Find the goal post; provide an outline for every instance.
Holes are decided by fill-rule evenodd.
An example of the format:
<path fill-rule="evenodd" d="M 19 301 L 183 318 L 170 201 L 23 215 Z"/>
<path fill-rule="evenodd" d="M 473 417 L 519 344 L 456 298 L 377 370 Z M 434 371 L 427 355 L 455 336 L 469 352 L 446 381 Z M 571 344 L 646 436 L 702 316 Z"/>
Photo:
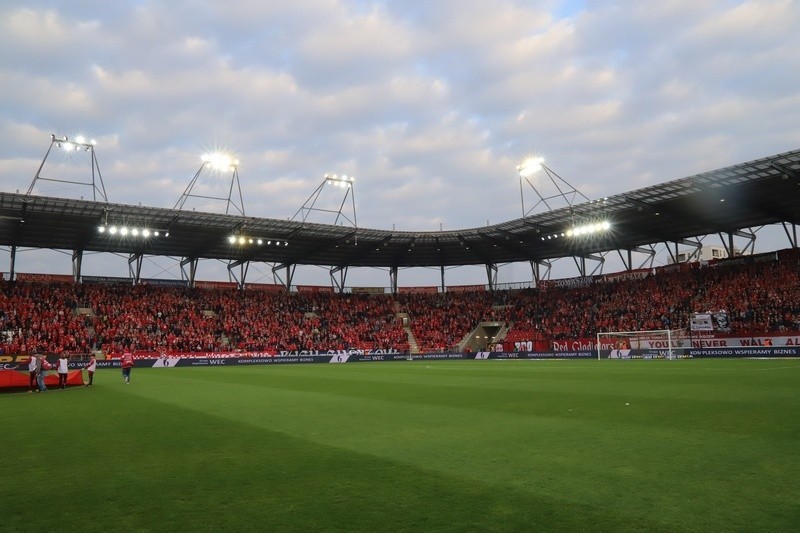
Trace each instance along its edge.
<path fill-rule="evenodd" d="M 597 333 L 597 359 L 676 359 L 678 355 L 683 353 L 685 335 L 682 329 L 666 330 L 651 330 L 604 332 Z"/>

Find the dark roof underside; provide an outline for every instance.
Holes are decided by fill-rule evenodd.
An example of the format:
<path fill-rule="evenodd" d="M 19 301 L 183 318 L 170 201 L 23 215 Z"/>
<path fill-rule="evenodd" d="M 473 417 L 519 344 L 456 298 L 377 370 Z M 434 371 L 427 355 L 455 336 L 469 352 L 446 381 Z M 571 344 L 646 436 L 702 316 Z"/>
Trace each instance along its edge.
<path fill-rule="evenodd" d="M 726 233 L 778 223 L 800 224 L 800 149 L 586 203 L 485 227 L 439 232 L 402 232 L 196 212 L 7 193 L 0 193 L 0 245 L 21 247 L 261 262 L 285 265 L 396 267 L 443 266 L 508 263 L 585 256 L 615 250 L 630 250 L 661 242 L 673 242 L 716 233 Z M 169 231 L 169 238 L 122 238 L 99 233 L 97 226 L 106 220 L 112 224 Z M 591 236 L 561 237 L 569 227 L 608 219 L 612 230 Z M 232 234 L 264 239 L 263 245 L 231 245 L 227 239 Z M 289 245 L 274 246 L 275 240 Z"/>

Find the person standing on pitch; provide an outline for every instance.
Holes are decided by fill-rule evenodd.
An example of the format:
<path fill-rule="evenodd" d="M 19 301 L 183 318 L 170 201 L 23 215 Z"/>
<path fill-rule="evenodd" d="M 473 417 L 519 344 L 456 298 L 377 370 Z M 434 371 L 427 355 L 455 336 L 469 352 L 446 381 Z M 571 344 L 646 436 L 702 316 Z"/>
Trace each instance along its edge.
<path fill-rule="evenodd" d="M 94 353 L 90 357 L 89 363 L 84 367 L 87 371 L 89 380 L 86 386 L 91 386 L 93 383 L 93 376 L 96 369 L 96 359 Z"/>
<path fill-rule="evenodd" d="M 66 353 L 62 352 L 58 360 L 57 366 L 57 370 L 59 381 L 59 386 L 61 389 L 65 389 L 67 384 L 68 372 L 68 359 Z"/>
<path fill-rule="evenodd" d="M 37 363 L 38 359 L 35 354 L 32 354 L 29 359 L 28 365 L 29 377 L 29 392 L 33 392 L 33 390 L 38 388 L 37 383 Z"/>
<path fill-rule="evenodd" d="M 124 382 L 128 385 L 130 382 L 130 377 L 131 369 L 134 365 L 134 359 L 131 353 L 126 351 L 122 356 L 121 361 L 122 371 Z"/>
<path fill-rule="evenodd" d="M 53 368 L 53 366 L 49 363 L 44 355 L 37 355 L 37 378 L 38 392 L 46 392 L 47 388 L 44 382 L 45 372 Z"/>

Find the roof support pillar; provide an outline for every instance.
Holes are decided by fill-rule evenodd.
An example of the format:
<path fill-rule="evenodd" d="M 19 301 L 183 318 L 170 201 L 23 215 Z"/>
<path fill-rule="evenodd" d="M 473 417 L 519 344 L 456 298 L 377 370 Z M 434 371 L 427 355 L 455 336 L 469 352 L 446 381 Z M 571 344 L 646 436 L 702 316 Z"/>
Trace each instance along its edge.
<path fill-rule="evenodd" d="M 138 285 L 140 281 L 141 275 L 141 270 L 143 258 L 143 253 L 135 253 L 130 255 L 128 260 L 129 272 L 130 277 L 133 278 L 133 284 Z"/>
<path fill-rule="evenodd" d="M 797 224 L 791 223 L 791 232 L 789 227 L 787 227 L 787 223 L 783 221 L 782 226 L 786 234 L 792 248 L 798 248 Z"/>
<path fill-rule="evenodd" d="M 641 264 L 636 268 L 641 269 L 649 262 L 648 268 L 652 268 L 656 253 L 654 248 L 651 246 L 648 248 L 636 247 L 631 249 L 627 249 L 626 252 L 627 260 L 618 249 L 617 251 L 627 271 L 633 270 L 633 260 L 632 253 L 635 252 L 647 255 Z"/>
<path fill-rule="evenodd" d="M 229 280 L 236 281 L 238 290 L 244 290 L 245 287 L 246 277 L 250 262 L 247 260 L 238 260 L 228 263 Z M 239 275 L 237 276 L 235 269 L 239 268 Z"/>
<path fill-rule="evenodd" d="M 82 283 L 82 264 L 83 250 L 74 250 L 72 254 L 72 261 L 73 281 L 76 283 Z"/>
<path fill-rule="evenodd" d="M 446 290 L 445 273 L 445 269 L 444 265 L 440 265 L 440 292 L 444 293 Z"/>
<path fill-rule="evenodd" d="M 292 281 L 296 266 L 295 264 L 290 264 L 277 264 L 272 268 L 273 276 L 284 285 L 288 293 L 291 289 Z M 285 281 L 281 278 L 279 271 L 284 268 L 286 272 L 285 275 L 286 276 Z"/>
<path fill-rule="evenodd" d="M 700 252 L 702 249 L 702 243 L 698 241 L 692 241 L 684 239 L 673 242 L 674 246 L 674 250 L 667 244 L 667 250 L 670 254 L 673 263 L 678 263 L 678 257 L 679 253 L 678 246 L 681 244 L 694 248 L 693 252 L 687 255 L 685 262 L 690 262 L 696 258 L 699 258 Z"/>
<path fill-rule="evenodd" d="M 690 262 L 695 259 L 699 259 L 702 248 L 702 243 L 698 241 L 692 241 L 684 239 L 675 242 L 676 258 L 678 253 L 677 248 L 678 244 L 683 244 L 694 248 L 691 254 L 687 255 L 686 262 Z"/>
<path fill-rule="evenodd" d="M 725 234 L 719 234 L 724 248 L 727 254 L 727 256 L 731 258 L 735 256 L 734 236 L 736 236 L 748 239 L 747 243 L 741 251 L 742 256 L 753 252 L 756 237 L 755 233 L 751 233 L 742 231 L 732 231 Z"/>
<path fill-rule="evenodd" d="M 495 288 L 497 283 L 497 279 L 498 269 L 497 265 L 493 263 L 489 263 L 485 265 L 486 269 L 489 289 L 490 292 L 493 292 Z"/>
<path fill-rule="evenodd" d="M 188 288 L 194 288 L 195 284 L 195 279 L 199 260 L 195 257 L 196 258 L 189 258 L 187 257 L 180 260 L 180 266 L 182 279 L 188 280 Z M 190 269 L 187 276 L 186 269 L 187 264 Z"/>
<path fill-rule="evenodd" d="M 330 275 L 332 286 L 337 293 L 343 293 L 345 285 L 348 269 L 347 265 L 343 267 L 335 267 L 330 270 Z M 336 276 L 337 272 L 339 275 L 339 279 L 337 280 Z"/>
<path fill-rule="evenodd" d="M 390 283 L 391 293 L 396 296 L 398 293 L 398 266 L 392 266 L 389 271 Z"/>
<path fill-rule="evenodd" d="M 16 244 L 12 244 L 10 250 L 10 256 L 9 277 L 9 281 L 15 281 L 15 270 L 16 252 L 16 248 L 17 250 Z"/>
<path fill-rule="evenodd" d="M 538 287 L 540 283 L 543 279 L 549 279 L 551 271 L 552 264 L 548 261 L 530 261 L 532 272 L 533 277 L 534 287 Z M 544 267 L 544 274 L 542 271 L 542 267 Z"/>
<path fill-rule="evenodd" d="M 579 269 L 581 276 L 585 277 L 587 274 L 586 260 L 588 259 L 597 263 L 594 269 L 587 275 L 594 275 L 598 273 L 602 274 L 602 270 L 604 265 L 605 260 L 604 256 L 590 255 L 586 255 L 588 256 L 573 257 Z"/>
<path fill-rule="evenodd" d="M 585 277 L 586 275 L 586 267 L 585 258 L 583 257 L 577 257 L 573 256 L 573 260 L 577 266 L 580 277 Z"/>

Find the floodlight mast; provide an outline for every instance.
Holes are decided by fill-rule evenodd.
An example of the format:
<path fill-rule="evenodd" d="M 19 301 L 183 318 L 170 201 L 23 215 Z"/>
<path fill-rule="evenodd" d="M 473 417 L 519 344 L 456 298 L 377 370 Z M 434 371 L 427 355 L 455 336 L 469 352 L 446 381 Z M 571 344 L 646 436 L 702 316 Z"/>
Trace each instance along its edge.
<path fill-rule="evenodd" d="M 38 180 L 77 185 L 90 186 L 92 189 L 92 200 L 96 202 L 98 193 L 104 202 L 108 203 L 108 199 L 97 160 L 95 149 L 96 141 L 92 139 L 87 141 L 83 136 L 78 136 L 74 139 L 71 139 L 67 136 L 57 136 L 51 133 L 51 142 L 39 166 L 26 194 L 31 195 Z M 81 151 L 90 153 L 91 165 L 91 181 L 87 182 L 43 177 L 41 173 L 49 156 L 54 146 L 61 148 L 68 152 Z"/>
<path fill-rule="evenodd" d="M 213 153 L 215 154 L 207 154 L 202 157 L 202 163 L 190 182 L 173 208 L 177 210 L 182 210 L 186 202 L 190 197 L 211 200 L 223 201 L 226 203 L 225 214 L 230 214 L 232 206 L 237 211 L 239 215 L 245 216 L 243 197 L 240 184 L 238 169 L 239 163 L 239 159 L 233 159 L 223 154 Z M 191 193 L 200 176 L 206 170 L 213 170 L 225 172 L 231 171 L 231 179 L 227 197 L 223 196 L 210 196 Z M 234 184 L 238 195 L 238 205 L 236 202 L 234 196 Z"/>
<path fill-rule="evenodd" d="M 346 221 L 357 230 L 357 219 L 354 192 L 354 176 L 331 174 L 325 173 L 322 182 L 293 216 L 291 220 L 300 217 L 305 223 L 312 212 L 317 212 L 335 214 L 333 225 L 338 225 L 340 220 Z M 316 206 L 318 199 L 326 186 L 342 189 L 344 193 L 337 209 L 321 207 Z M 335 266 L 329 271 L 332 287 L 339 292 L 343 292 L 348 268 L 347 266 Z M 349 196 L 351 201 L 352 213 L 352 218 L 346 214 L 344 209 Z M 353 241 L 356 246 L 359 239 L 355 231 Z"/>
<path fill-rule="evenodd" d="M 540 157 L 530 157 L 516 167 L 520 184 L 520 193 L 522 209 L 522 217 L 524 218 L 535 212 L 540 206 L 544 206 L 547 212 L 564 205 L 554 205 L 562 202 L 571 208 L 577 198 L 587 201 L 591 200 L 544 164 L 544 159 Z M 524 182 L 534 191 L 538 199 L 531 208 L 526 210 L 525 203 Z M 543 174 L 549 182 L 542 179 L 544 185 L 537 186 L 532 180 L 535 176 Z M 546 185 L 550 186 L 551 190 L 545 190 Z"/>
<path fill-rule="evenodd" d="M 354 196 L 354 176 L 331 174 L 325 174 L 322 182 L 292 217 L 291 220 L 295 220 L 299 214 L 302 221 L 306 222 L 309 216 L 313 212 L 322 212 L 335 214 L 333 225 L 338 225 L 340 219 L 344 219 L 355 228 L 357 228 L 357 221 L 356 208 Z M 338 209 L 321 208 L 315 206 L 323 190 L 327 186 L 344 189 L 344 194 L 340 203 Z M 351 199 L 352 213 L 352 218 L 345 213 L 344 207 L 348 197 Z"/>

